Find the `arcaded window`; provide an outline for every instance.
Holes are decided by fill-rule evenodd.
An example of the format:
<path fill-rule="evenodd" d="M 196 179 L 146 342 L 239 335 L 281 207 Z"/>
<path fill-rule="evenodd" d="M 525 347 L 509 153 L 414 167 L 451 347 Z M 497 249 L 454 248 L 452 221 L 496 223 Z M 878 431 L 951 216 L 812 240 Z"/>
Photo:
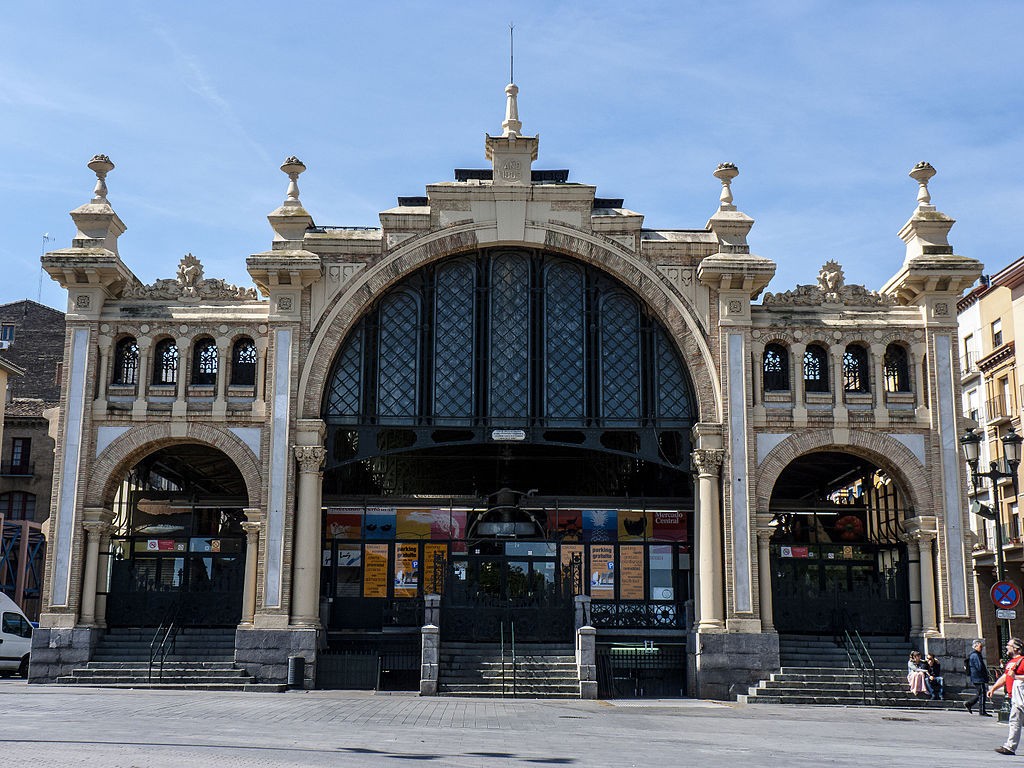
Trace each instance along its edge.
<path fill-rule="evenodd" d="M 807 347 L 804 357 L 804 386 L 806 392 L 829 392 L 828 358 L 826 350 L 821 346 L 813 344 Z"/>
<path fill-rule="evenodd" d="M 763 391 L 787 391 L 789 387 L 789 371 L 788 350 L 782 345 L 772 343 L 765 347 L 763 359 Z"/>
<path fill-rule="evenodd" d="M 191 381 L 193 385 L 206 386 L 214 386 L 218 370 L 218 352 L 215 342 L 210 338 L 200 340 L 195 343 L 192 364 L 192 374 Z"/>
<path fill-rule="evenodd" d="M 241 338 L 234 343 L 232 351 L 231 384 L 239 386 L 253 386 L 256 380 L 257 358 L 257 349 L 254 341 L 249 338 Z"/>
<path fill-rule="evenodd" d="M 154 367 L 152 381 L 153 385 L 172 385 L 177 383 L 178 375 L 179 351 L 174 339 L 165 339 L 156 345 L 154 357 Z"/>
<path fill-rule="evenodd" d="M 139 350 L 136 340 L 131 337 L 126 337 L 119 340 L 115 348 L 113 384 L 118 385 L 133 386 L 138 383 L 139 363 Z"/>
<path fill-rule="evenodd" d="M 885 387 L 887 392 L 911 392 L 909 370 L 909 356 L 905 347 L 899 344 L 893 343 L 888 345 L 885 353 L 884 362 Z"/>
<path fill-rule="evenodd" d="M 843 357 L 843 385 L 844 391 L 854 393 L 866 393 L 870 391 L 869 378 L 868 356 L 865 348 L 859 345 L 852 344 L 847 347 Z"/>

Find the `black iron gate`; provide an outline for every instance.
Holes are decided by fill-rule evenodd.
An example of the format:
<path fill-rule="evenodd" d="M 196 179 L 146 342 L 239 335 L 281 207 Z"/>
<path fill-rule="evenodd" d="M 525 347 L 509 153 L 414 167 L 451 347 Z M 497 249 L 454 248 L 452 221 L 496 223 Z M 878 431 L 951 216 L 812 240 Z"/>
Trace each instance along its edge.
<path fill-rule="evenodd" d="M 472 556 L 453 560 L 448 565 L 443 587 L 441 606 L 441 636 L 444 641 L 491 642 L 509 641 L 514 636 L 515 642 L 572 642 L 574 629 L 574 586 L 580 577 L 573 578 L 574 567 L 559 569 L 553 557 Z"/>
<path fill-rule="evenodd" d="M 809 634 L 841 634 L 845 629 L 856 630 L 862 634 L 906 635 L 911 627 L 906 549 L 903 545 L 892 546 L 796 545 L 773 544 L 771 553 L 774 625 L 779 632 Z"/>

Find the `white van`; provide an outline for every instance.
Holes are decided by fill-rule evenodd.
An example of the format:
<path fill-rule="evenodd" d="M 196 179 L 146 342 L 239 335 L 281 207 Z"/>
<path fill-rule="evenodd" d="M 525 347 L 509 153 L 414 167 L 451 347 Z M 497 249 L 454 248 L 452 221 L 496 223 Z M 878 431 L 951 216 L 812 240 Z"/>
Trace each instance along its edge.
<path fill-rule="evenodd" d="M 14 601 L 5 594 L 0 591 L 0 677 L 8 677 L 15 673 L 24 678 L 28 677 L 29 657 L 33 627 L 27 618 Z"/>

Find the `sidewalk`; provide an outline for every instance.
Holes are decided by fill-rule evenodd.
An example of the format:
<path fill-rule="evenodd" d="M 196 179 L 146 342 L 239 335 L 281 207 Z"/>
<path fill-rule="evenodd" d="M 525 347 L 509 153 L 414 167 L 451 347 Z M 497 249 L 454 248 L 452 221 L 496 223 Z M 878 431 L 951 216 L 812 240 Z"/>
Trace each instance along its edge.
<path fill-rule="evenodd" d="M 442 766 L 524 766 L 563 765 L 602 768 L 701 766 L 858 766 L 925 765 L 931 766 L 1006 765 L 1007 759 L 991 751 L 1005 739 L 1005 725 L 965 713 L 765 705 L 749 706 L 692 700 L 632 701 L 477 700 L 331 691 L 255 694 L 118 691 L 31 686 L 3 679 L 0 683 L 0 740 L 6 765 L 181 768 L 185 766 L 254 767 L 351 765 L 363 768 L 410 765 L 410 761 Z"/>

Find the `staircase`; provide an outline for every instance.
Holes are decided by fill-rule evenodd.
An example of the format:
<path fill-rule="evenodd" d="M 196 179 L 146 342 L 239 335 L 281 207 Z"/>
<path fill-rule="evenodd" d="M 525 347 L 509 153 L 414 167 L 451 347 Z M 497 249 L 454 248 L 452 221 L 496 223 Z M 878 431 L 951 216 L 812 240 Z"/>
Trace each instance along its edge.
<path fill-rule="evenodd" d="M 876 666 L 877 681 L 873 692 L 869 670 L 865 688 L 865 678 L 860 670 L 852 669 L 847 652 L 830 638 L 779 634 L 782 669 L 737 698 L 739 702 L 750 704 L 762 703 L 887 706 L 936 709 L 949 709 L 961 706 L 960 700 L 951 700 L 948 688 L 945 701 L 931 701 L 925 695 L 915 696 L 909 693 L 906 675 L 906 663 L 912 646 L 903 637 L 863 637 L 864 642 Z"/>
<path fill-rule="evenodd" d="M 84 685 L 96 687 L 276 692 L 286 690 L 286 685 L 257 683 L 254 677 L 234 664 L 234 629 L 186 628 L 180 630 L 165 658 L 161 676 L 159 660 L 155 661 L 150 680 L 150 646 L 155 631 L 151 628 L 111 628 L 97 645 L 91 661 L 81 668 L 74 669 L 70 675 L 58 677 L 55 683 L 63 685 Z"/>
<path fill-rule="evenodd" d="M 574 648 L 570 645 L 538 644 L 517 644 L 514 665 L 510 648 L 506 645 L 503 662 L 501 645 L 491 644 L 450 642 L 443 643 L 440 652 L 439 675 L 439 694 L 451 696 L 477 697 L 580 698 L 580 683 Z"/>

